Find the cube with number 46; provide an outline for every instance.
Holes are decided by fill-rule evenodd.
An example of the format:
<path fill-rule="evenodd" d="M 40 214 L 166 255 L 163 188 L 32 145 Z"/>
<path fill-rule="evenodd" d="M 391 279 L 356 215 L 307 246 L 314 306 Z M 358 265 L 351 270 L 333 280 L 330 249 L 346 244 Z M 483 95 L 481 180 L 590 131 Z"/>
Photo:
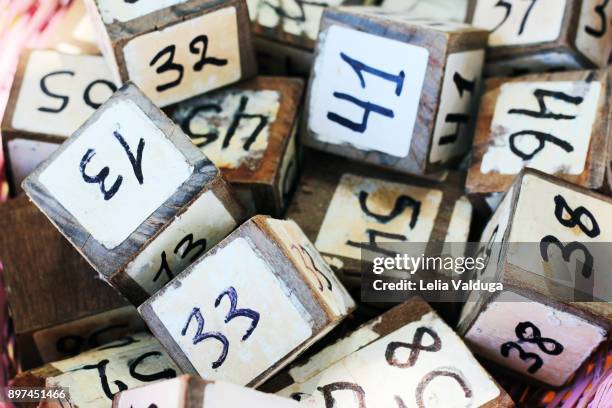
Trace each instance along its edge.
<path fill-rule="evenodd" d="M 355 303 L 298 226 L 292 221 L 282 221 L 259 215 L 246 222 L 213 249 L 139 307 L 139 311 L 146 323 L 184 372 L 199 375 L 205 379 L 227 381 L 240 385 L 257 386 L 296 357 L 334 327 L 355 308 Z"/>
<path fill-rule="evenodd" d="M 493 293 L 473 291 L 463 310 L 459 325 L 460 333 L 477 354 L 531 379 L 554 386 L 562 386 L 609 335 L 612 318 L 612 281 L 609 276 L 612 253 L 610 246 L 612 231 L 609 227 L 609 221 L 612 217 L 612 199 L 560 180 L 533 169 L 526 169 L 517 177 L 484 230 L 481 240 L 482 254 L 487 259 L 485 268 L 474 279 L 501 282 L 504 289 Z"/>
<path fill-rule="evenodd" d="M 119 90 L 104 104 L 52 155 L 24 181 L 23 188 L 34 202 L 98 272 L 134 304 L 140 304 L 175 275 L 226 236 L 247 217 L 245 213 L 218 170 L 212 163 L 169 118 L 164 115 L 137 87 L 130 83 Z"/>
<path fill-rule="evenodd" d="M 255 75 L 257 70 L 251 36 L 249 16 L 245 0 L 168 0 L 155 2 L 140 0 L 121 1 L 111 0 L 86 0 L 86 5 L 102 39 L 101 50 L 113 72 L 115 80 L 123 82 L 130 80 L 140 87 L 158 106 L 166 106 Z"/>

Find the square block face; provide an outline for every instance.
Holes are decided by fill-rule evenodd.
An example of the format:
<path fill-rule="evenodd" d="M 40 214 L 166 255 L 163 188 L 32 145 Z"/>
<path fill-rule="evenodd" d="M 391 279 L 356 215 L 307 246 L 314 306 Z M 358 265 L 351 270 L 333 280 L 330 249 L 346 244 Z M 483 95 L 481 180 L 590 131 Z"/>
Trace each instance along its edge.
<path fill-rule="evenodd" d="M 235 169 L 244 166 L 255 172 L 260 166 L 262 159 L 267 148 L 270 135 L 270 125 L 275 122 L 280 108 L 280 95 L 279 91 L 265 90 L 258 91 L 242 90 L 229 90 L 190 100 L 180 104 L 178 108 L 173 114 L 173 119 L 180 125 L 183 130 L 202 151 L 219 169 Z"/>
<path fill-rule="evenodd" d="M 472 22 L 473 25 L 490 31 L 489 46 L 494 47 L 514 45 L 525 45 L 549 42 L 553 42 L 559 38 L 566 9 L 567 0 L 549 0 L 527 1 L 516 0 L 500 4 L 499 0 L 477 0 Z"/>
<path fill-rule="evenodd" d="M 583 259 L 582 251 L 576 249 L 569 262 L 564 261 L 557 245 L 553 243 L 546 248 L 550 262 L 544 262 L 539 250 L 525 251 L 518 243 L 522 242 L 537 243 L 545 241 L 545 237 L 555 237 L 564 247 L 573 242 L 580 242 L 593 257 L 592 270 L 592 280 L 587 281 L 592 285 L 593 294 L 596 298 L 606 300 L 612 298 L 612 279 L 610 279 L 609 270 L 612 263 L 612 254 L 607 248 L 612 239 L 612 230 L 606 227 L 612 218 L 612 203 L 603 200 L 566 187 L 561 186 L 538 177 L 528 174 L 523 177 L 519 198 L 513 218 L 512 229 L 509 239 L 510 246 L 507 253 L 507 262 L 531 272 L 568 285 L 583 286 L 582 279 L 578 280 L 575 276 L 583 276 L 574 264 L 574 258 Z"/>
<path fill-rule="evenodd" d="M 290 294 L 288 289 L 273 272 L 272 266 L 265 261 L 249 239 L 240 237 L 202 259 L 179 277 L 180 286 L 175 284 L 168 286 L 151 301 L 151 309 L 201 377 L 211 380 L 227 380 L 240 385 L 247 384 L 294 350 L 299 345 L 312 336 L 311 324 L 301 304 Z M 279 339 L 279 329 L 283 334 Z"/>
<path fill-rule="evenodd" d="M 474 50 L 450 54 L 447 59 L 444 75 L 438 113 L 437 114 L 429 160 L 432 163 L 443 162 L 466 152 L 471 145 L 470 140 L 470 124 L 474 119 L 470 116 L 474 110 L 475 94 L 480 86 L 485 50 Z"/>
<path fill-rule="evenodd" d="M 551 174 L 559 172 L 570 175 L 579 175 L 584 171 L 591 138 L 592 129 L 596 119 L 600 95 L 604 91 L 602 82 L 570 81 L 553 81 L 551 82 L 511 82 L 502 85 L 495 104 L 495 109 L 490 129 L 491 142 L 482 159 L 480 170 L 483 174 L 495 172 L 506 175 L 518 174 L 523 167 L 528 166 Z"/>
<path fill-rule="evenodd" d="M 500 396 L 499 390 L 457 335 L 433 312 L 429 312 L 416 321 L 410 323 L 368 344 L 356 351 L 327 366 L 323 365 L 319 373 L 293 388 L 284 389 L 278 394 L 289 395 L 297 390 L 313 395 L 302 402 L 311 407 L 326 407 L 326 400 L 335 401 L 334 406 L 355 406 L 355 401 L 363 401 L 362 406 L 438 406 L 442 407 L 459 406 L 480 406 Z M 353 333 L 350 337 L 352 343 L 368 337 L 379 337 L 369 328 Z M 429 350 L 422 349 L 411 364 L 412 354 L 410 345 L 419 342 Z"/>
<path fill-rule="evenodd" d="M 112 95 L 116 88 L 111 78 L 111 74 L 102 57 L 86 55 L 69 55 L 47 50 L 31 51 L 23 76 L 11 123 L 14 129 L 32 133 L 69 137 L 96 109 Z"/>
<path fill-rule="evenodd" d="M 175 219 L 140 252 L 127 266 L 126 273 L 142 288 L 150 295 L 154 293 L 204 253 L 226 237 L 237 225 L 234 219 L 213 191 L 209 190 L 200 196 L 180 215 Z"/>
<path fill-rule="evenodd" d="M 430 52 L 425 48 L 339 26 L 332 26 L 326 31 L 321 33 L 318 45 L 318 55 L 315 62 L 309 102 L 308 130 L 317 141 L 333 144 L 347 144 L 363 151 L 378 151 L 397 157 L 405 157 L 409 152 Z"/>
<path fill-rule="evenodd" d="M 187 408 L 185 401 L 187 396 L 189 384 L 184 376 L 163 381 L 156 382 L 121 393 L 114 401 L 116 408 L 132 408 L 140 406 L 166 408 Z"/>
<path fill-rule="evenodd" d="M 76 138 L 57 156 L 52 160 L 39 176 L 39 182 L 85 229 L 97 241 L 108 249 L 114 248 L 123 242 L 145 220 L 170 197 L 193 172 L 193 168 L 178 149 L 133 101 L 125 99 L 116 99 L 105 106 L 104 111 Z"/>
<path fill-rule="evenodd" d="M 154 2 L 134 0 L 119 1 L 113 0 L 95 0 L 97 6 L 103 21 L 106 25 L 117 21 L 122 22 L 126 22 L 175 5 L 187 2 L 189 0 L 159 0 Z"/>
<path fill-rule="evenodd" d="M 7 148 L 10 159 L 11 174 L 13 183 L 15 187 L 20 185 L 23 180 L 41 163 L 49 157 L 54 152 L 59 148 L 59 144 L 27 139 L 18 138 L 7 141 Z"/>
<path fill-rule="evenodd" d="M 241 78 L 240 44 L 238 39 L 237 12 L 235 7 L 227 7 L 170 26 L 163 29 L 144 34 L 129 41 L 122 49 L 129 78 L 149 97 L 160 107 L 166 106 L 237 81 Z"/>
<path fill-rule="evenodd" d="M 606 67 L 609 56 L 612 54 L 612 33 L 609 21 L 609 16 L 612 15 L 612 2 L 608 1 L 594 0 L 583 0 L 580 12 L 580 17 L 575 42 L 576 48 L 592 62 L 597 66 L 602 67 Z"/>
<path fill-rule="evenodd" d="M 496 301 L 488 304 L 485 310 L 481 312 L 464 337 L 468 343 L 473 345 L 478 352 L 489 359 L 520 373 L 555 386 L 560 386 L 571 376 L 605 338 L 605 330 L 573 315 L 544 305 L 512 292 L 503 292 Z M 520 359 L 521 349 L 525 353 L 529 353 L 534 357 L 527 359 Z M 541 347 L 547 348 L 546 353 Z"/>
<path fill-rule="evenodd" d="M 345 174 L 341 178 L 327 211 L 315 243 L 316 248 L 323 253 L 361 260 L 361 248 L 368 247 L 368 242 L 394 242 L 407 241 L 426 244 L 429 240 L 442 199 L 443 193 L 438 190 L 415 187 L 397 183 Z"/>

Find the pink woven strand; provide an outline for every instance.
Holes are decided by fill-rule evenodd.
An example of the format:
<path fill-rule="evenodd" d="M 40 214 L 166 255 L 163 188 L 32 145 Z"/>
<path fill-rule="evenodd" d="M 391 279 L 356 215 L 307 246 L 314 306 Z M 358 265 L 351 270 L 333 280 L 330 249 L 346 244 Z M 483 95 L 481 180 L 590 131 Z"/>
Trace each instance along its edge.
<path fill-rule="evenodd" d="M 606 374 L 602 377 L 602 381 L 599 385 L 592 401 L 589 403 L 588 408 L 612 408 L 612 369 L 608 369 Z"/>

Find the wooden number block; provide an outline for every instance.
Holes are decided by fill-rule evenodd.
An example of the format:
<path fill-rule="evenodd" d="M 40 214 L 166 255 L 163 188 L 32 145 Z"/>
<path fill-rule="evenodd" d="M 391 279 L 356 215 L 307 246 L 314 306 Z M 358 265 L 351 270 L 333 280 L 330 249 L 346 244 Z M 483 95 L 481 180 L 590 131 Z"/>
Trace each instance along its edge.
<path fill-rule="evenodd" d="M 384 406 L 395 407 L 440 407 L 459 406 L 514 407 L 512 401 L 479 364 L 462 341 L 426 303 L 417 297 L 405 303 L 399 305 L 324 349 L 309 359 L 284 370 L 265 386 L 270 389 L 277 390 L 278 394 L 299 400 L 307 407 L 347 407 L 351 406 L 368 407 Z"/>
<path fill-rule="evenodd" d="M 128 330 L 145 327 L 134 308 L 128 307 L 126 302 L 113 290 L 97 278 L 97 274 L 24 195 L 0 205 L 0 256 L 16 335 L 21 353 L 21 363 L 26 368 L 69 356 L 95 346 L 104 340 L 109 341 L 124 335 Z"/>
<path fill-rule="evenodd" d="M 247 6 L 244 0 L 172 0 L 160 2 L 100 0 L 84 0 L 103 40 L 102 51 L 117 80 L 133 82 L 159 106 L 166 106 L 255 75 L 257 71 Z"/>
<path fill-rule="evenodd" d="M 222 239 L 245 219 L 245 214 L 217 169 L 181 131 L 132 84 L 128 84 L 111 97 L 88 121 L 23 183 L 24 190 L 97 271 L 115 286 L 133 303 L 139 304 L 195 259 Z"/>
<path fill-rule="evenodd" d="M 405 13 L 413 19 L 427 19 L 439 21 L 449 21 L 464 22 L 466 16 L 468 0 L 383 0 L 381 4 L 382 8 L 389 11 Z"/>
<path fill-rule="evenodd" d="M 448 183 L 423 180 L 383 171 L 374 171 L 370 168 L 327 155 L 310 153 L 305 158 L 302 175 L 294 197 L 288 209 L 287 216 L 298 223 L 328 262 L 339 271 L 344 283 L 351 286 L 360 286 L 362 249 L 384 253 L 385 249 L 379 246 L 379 242 L 411 242 L 415 245 L 423 245 L 423 251 L 429 242 L 465 243 L 468 238 L 473 209 L 459 188 Z"/>
<path fill-rule="evenodd" d="M 481 243 L 492 249 L 484 275 L 493 277 L 504 285 L 503 291 L 485 295 L 473 293 L 462 314 L 459 330 L 476 353 L 525 377 L 554 386 L 561 386 L 573 375 L 592 352 L 609 335 L 612 310 L 609 302 L 570 302 L 586 298 L 580 292 L 592 291 L 595 299 L 609 300 L 612 295 L 612 285 L 609 277 L 611 230 L 607 228 L 612 215 L 612 199 L 592 192 L 531 169 L 525 169 L 510 188 L 483 233 Z"/>
<path fill-rule="evenodd" d="M 479 0 L 470 0 L 467 21 L 474 25 L 490 31 L 487 55 L 487 64 L 491 63 L 496 66 L 492 73 L 500 69 L 511 69 L 541 71 L 558 68 L 573 69 L 603 67 L 607 66 L 612 50 L 612 26 L 610 20 L 612 13 L 612 3 L 606 0 L 584 0 L 580 1 L 564 0 L 515 1 Z"/>
<path fill-rule="evenodd" d="M 528 166 L 560 177 L 587 188 L 600 190 L 603 185 L 606 155 L 606 136 L 609 123 L 609 98 L 608 75 L 605 70 L 595 71 L 579 71 L 549 74 L 536 74 L 514 78 L 497 78 L 488 80 L 478 115 L 472 162 L 469 170 L 466 188 L 471 194 L 482 194 L 505 191 L 522 168 Z"/>
<path fill-rule="evenodd" d="M 17 193 L 22 180 L 53 152 L 68 137 L 105 101 L 112 95 L 116 87 L 102 57 L 93 55 L 70 55 L 51 50 L 34 50 L 24 52 L 21 56 L 1 127 L 4 153 L 7 163 L 8 180 L 13 193 Z"/>
<path fill-rule="evenodd" d="M 401 14 L 381 11 L 371 7 L 347 7 L 327 10 L 323 17 L 307 101 L 307 130 L 304 143 L 312 147 L 403 172 L 422 174 L 439 170 L 459 160 L 469 149 L 471 139 L 469 130 L 476 93 L 480 80 L 488 32 L 458 23 L 434 23 L 411 21 Z"/>
<path fill-rule="evenodd" d="M 59 19 L 59 21 L 55 21 L 50 36 L 46 42 L 48 46 L 61 52 L 71 54 L 96 54 L 101 53 L 97 44 L 96 33 L 92 22 L 87 14 L 85 6 L 82 0 L 70 2 L 65 12 Z"/>
<path fill-rule="evenodd" d="M 296 134 L 303 87 L 302 80 L 280 77 L 258 77 L 250 81 L 177 104 L 173 110 L 171 117 L 218 168 L 240 198 L 243 205 L 253 213 L 262 213 L 280 216 L 286 207 L 286 202 L 297 175 Z"/>
<path fill-rule="evenodd" d="M 339 323 L 356 305 L 296 224 L 291 221 L 281 221 L 258 215 L 248 221 L 142 305 L 139 310 L 145 321 L 183 371 L 211 380 L 225 380 L 241 385 L 256 386 L 285 365 Z"/>
<path fill-rule="evenodd" d="M 115 395 L 122 391 L 141 386 L 154 381 L 173 378 L 180 374 L 180 370 L 172 361 L 155 338 L 148 334 L 141 333 L 131 336 L 126 336 L 120 340 L 102 346 L 69 359 L 53 362 L 32 370 L 19 374 L 11 383 L 11 387 L 60 387 L 68 389 L 70 406 L 93 408 L 110 408 Z M 58 404 L 50 406 L 60 407 L 65 405 Z M 41 403 L 40 408 L 48 406 Z M 36 403 L 29 406 L 36 407 Z"/>
<path fill-rule="evenodd" d="M 264 393 L 251 389 L 224 382 L 217 382 L 205 381 L 189 375 L 183 375 L 176 378 L 155 383 L 119 393 L 114 399 L 112 408 L 147 408 L 153 405 L 158 408 L 220 408 L 245 406 L 259 408 L 299 408 L 298 403 L 290 399 Z"/>

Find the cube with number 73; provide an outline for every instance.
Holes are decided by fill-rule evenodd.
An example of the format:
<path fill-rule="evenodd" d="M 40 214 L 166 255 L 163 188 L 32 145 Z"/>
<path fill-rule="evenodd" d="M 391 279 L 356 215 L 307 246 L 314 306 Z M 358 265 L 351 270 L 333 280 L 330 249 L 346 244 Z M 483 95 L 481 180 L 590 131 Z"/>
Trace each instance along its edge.
<path fill-rule="evenodd" d="M 139 304 L 238 226 L 247 216 L 218 170 L 213 164 L 168 117 L 163 114 L 135 85 L 128 83 L 99 108 L 85 123 L 21 184 L 29 197 L 99 273 L 134 304 Z"/>
<path fill-rule="evenodd" d="M 101 50 L 117 81 L 124 82 L 129 79 L 142 89 L 157 105 L 163 107 L 255 75 L 257 71 L 247 6 L 244 0 L 181 0 L 147 1 L 85 0 L 88 11 L 99 32 Z"/>
<path fill-rule="evenodd" d="M 486 266 L 473 279 L 499 282 L 504 288 L 493 293 L 473 291 L 464 307 L 459 325 L 459 332 L 474 352 L 531 380 L 554 386 L 562 386 L 609 336 L 612 319 L 612 283 L 610 276 L 612 230 L 608 225 L 612 215 L 612 199 L 574 185 L 533 169 L 525 169 L 516 179 L 505 195 L 483 232 L 479 254 L 486 259 Z"/>
<path fill-rule="evenodd" d="M 210 380 L 228 381 L 239 385 L 258 386 L 333 328 L 354 309 L 355 303 L 299 227 L 292 221 L 278 220 L 259 215 L 250 219 L 204 256 L 139 307 L 139 311 L 146 323 L 184 372 Z"/>

